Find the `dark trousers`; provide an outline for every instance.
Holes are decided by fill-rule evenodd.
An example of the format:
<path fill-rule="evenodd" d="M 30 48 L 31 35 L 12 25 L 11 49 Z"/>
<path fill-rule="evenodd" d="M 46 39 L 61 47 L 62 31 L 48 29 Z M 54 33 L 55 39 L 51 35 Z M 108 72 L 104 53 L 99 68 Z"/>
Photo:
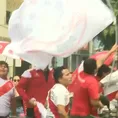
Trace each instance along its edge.
<path fill-rule="evenodd" d="M 32 108 L 27 108 L 27 118 L 35 118 L 34 111 L 34 109 Z"/>
<path fill-rule="evenodd" d="M 70 116 L 70 118 L 95 118 L 95 117 L 88 115 L 90 116 Z"/>

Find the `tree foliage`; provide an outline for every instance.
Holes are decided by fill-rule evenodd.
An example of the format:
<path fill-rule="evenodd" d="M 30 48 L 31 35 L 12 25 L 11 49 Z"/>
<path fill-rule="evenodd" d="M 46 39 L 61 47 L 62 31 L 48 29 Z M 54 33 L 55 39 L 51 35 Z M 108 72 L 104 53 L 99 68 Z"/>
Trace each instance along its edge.
<path fill-rule="evenodd" d="M 115 42 L 115 32 L 116 34 L 115 28 L 115 24 L 113 23 L 102 32 L 98 35 L 98 36 L 101 41 L 101 45 L 104 45 L 104 49 L 110 49 Z M 111 5 L 113 9 L 114 15 L 115 13 L 116 19 L 118 16 L 118 0 L 110 0 Z M 102 1 L 107 5 L 107 1 L 105 0 Z"/>

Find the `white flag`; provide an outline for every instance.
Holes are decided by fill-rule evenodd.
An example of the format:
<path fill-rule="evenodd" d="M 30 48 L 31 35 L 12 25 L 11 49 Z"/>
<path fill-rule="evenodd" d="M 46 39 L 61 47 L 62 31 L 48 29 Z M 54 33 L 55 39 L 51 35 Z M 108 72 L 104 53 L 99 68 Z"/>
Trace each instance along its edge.
<path fill-rule="evenodd" d="M 118 70 L 116 71 L 112 73 L 111 73 L 104 78 L 100 81 L 104 86 L 104 94 L 107 95 L 113 93 L 113 92 L 118 91 Z"/>
<path fill-rule="evenodd" d="M 18 55 L 23 59 L 33 64 L 33 65 L 37 65 L 38 60 L 39 56 L 37 55 L 31 55 L 37 52 L 43 52 L 45 56 L 41 55 L 43 59 L 40 61 L 45 61 L 44 57 L 45 59 L 46 57 L 49 63 L 52 56 L 61 57 L 66 57 L 70 55 L 74 52 L 81 48 L 91 40 L 99 33 L 104 29 L 110 24 L 113 22 L 113 15 L 111 11 L 103 4 L 101 0 L 25 0 L 22 4 L 19 9 L 14 12 L 13 13 L 10 19 L 9 26 L 9 35 L 12 41 L 12 43 L 17 43 L 17 47 L 20 49 L 16 49 L 15 52 Z M 39 61 L 38 65 L 43 62 Z M 35 58 L 35 61 L 31 61 L 34 60 Z"/>
<path fill-rule="evenodd" d="M 37 106 L 40 114 L 41 114 L 41 118 L 46 118 L 47 114 L 47 110 L 46 109 L 42 103 L 37 102 Z"/>

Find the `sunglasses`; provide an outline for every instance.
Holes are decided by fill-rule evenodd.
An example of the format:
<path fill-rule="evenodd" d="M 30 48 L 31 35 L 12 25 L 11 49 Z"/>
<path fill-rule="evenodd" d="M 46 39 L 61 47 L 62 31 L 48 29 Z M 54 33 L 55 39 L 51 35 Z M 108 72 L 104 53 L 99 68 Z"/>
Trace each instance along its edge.
<path fill-rule="evenodd" d="M 19 82 L 21 80 L 12 80 L 15 82 Z"/>

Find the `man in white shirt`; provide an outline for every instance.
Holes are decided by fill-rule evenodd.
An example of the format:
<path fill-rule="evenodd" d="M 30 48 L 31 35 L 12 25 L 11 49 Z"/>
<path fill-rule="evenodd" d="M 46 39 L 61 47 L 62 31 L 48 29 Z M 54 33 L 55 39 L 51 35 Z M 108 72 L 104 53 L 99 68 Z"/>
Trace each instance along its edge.
<path fill-rule="evenodd" d="M 14 116 L 16 115 L 16 111 L 15 98 L 14 88 L 13 83 L 9 80 L 7 79 L 7 75 L 9 70 L 8 65 L 5 61 L 0 61 L 0 118 L 7 118 L 9 115 L 12 108 L 12 112 Z"/>
<path fill-rule="evenodd" d="M 56 83 L 51 89 L 48 94 L 47 100 L 47 104 L 48 114 L 49 112 L 48 117 L 55 118 L 68 118 L 68 106 L 70 99 L 70 94 L 68 90 L 67 89 L 68 85 L 71 84 L 72 76 L 70 72 L 67 68 L 61 67 L 57 67 L 54 71 L 54 78 Z"/>

